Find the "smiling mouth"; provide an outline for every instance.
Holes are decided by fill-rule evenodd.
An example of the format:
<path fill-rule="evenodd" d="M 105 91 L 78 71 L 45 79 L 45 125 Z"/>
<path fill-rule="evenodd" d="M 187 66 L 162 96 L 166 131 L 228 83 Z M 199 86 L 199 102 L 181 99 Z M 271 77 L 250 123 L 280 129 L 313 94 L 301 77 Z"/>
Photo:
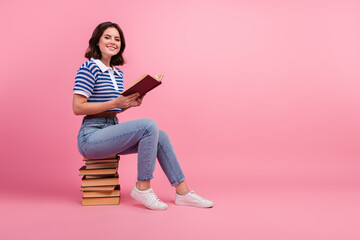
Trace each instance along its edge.
<path fill-rule="evenodd" d="M 107 46 L 107 48 L 113 51 L 116 50 L 116 47 L 112 46 Z"/>

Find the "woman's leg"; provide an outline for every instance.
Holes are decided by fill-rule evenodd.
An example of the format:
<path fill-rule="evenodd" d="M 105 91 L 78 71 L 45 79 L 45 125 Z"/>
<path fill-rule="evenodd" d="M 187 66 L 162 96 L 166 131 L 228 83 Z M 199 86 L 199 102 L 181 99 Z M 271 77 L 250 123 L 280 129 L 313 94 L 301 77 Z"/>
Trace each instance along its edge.
<path fill-rule="evenodd" d="M 167 134 L 163 131 L 159 130 L 158 138 L 157 151 L 156 155 L 161 166 L 169 181 L 172 186 L 176 186 L 177 191 L 179 194 L 183 194 L 189 191 L 185 182 L 185 178 L 171 143 L 169 138 Z M 119 153 L 120 155 L 125 154 L 130 154 L 140 152 L 139 145 L 135 145 Z M 136 185 L 139 189 L 146 189 L 150 187 L 150 181 L 138 181 Z M 137 168 L 143 168 L 140 163 Z M 139 158 L 137 162 L 141 162 Z"/>
<path fill-rule="evenodd" d="M 116 154 L 125 154 L 135 150 L 138 152 L 138 181 L 148 181 L 152 179 L 155 166 L 159 133 L 157 124 L 152 119 L 140 119 L 105 127 L 101 129 L 88 129 L 87 131 L 91 133 L 86 139 L 83 147 L 83 151 L 87 158 L 100 158 L 110 156 Z"/>
<path fill-rule="evenodd" d="M 168 178 L 170 182 L 176 189 L 175 205 L 191 206 L 207 208 L 213 206 L 213 202 L 198 195 L 194 191 L 190 191 L 185 181 L 184 175 L 181 169 L 168 135 L 163 131 L 159 130 L 159 143 L 157 149 L 157 157 L 162 168 Z"/>
<path fill-rule="evenodd" d="M 164 131 L 160 130 L 159 133 L 157 148 L 157 157 L 160 164 L 163 170 L 172 186 L 175 186 L 176 190 L 175 204 L 185 206 L 192 206 L 197 207 L 208 208 L 213 206 L 213 202 L 198 195 L 194 191 L 190 191 L 185 181 L 185 178 L 180 166 L 172 145 L 168 136 Z M 148 189 L 148 188 L 152 191 L 150 187 L 150 181 L 138 181 L 136 185 L 136 190 L 134 187 L 132 194 L 138 195 L 141 194 L 145 195 L 145 191 L 142 193 L 137 190 L 137 189 Z M 136 145 L 122 152 L 124 154 L 134 153 L 138 151 L 138 147 Z M 142 204 L 146 206 L 146 202 Z M 162 209 L 166 209 L 167 206 Z M 159 207 L 155 209 L 160 209 Z"/>
<path fill-rule="evenodd" d="M 175 186 L 176 190 L 176 193 L 180 195 L 183 195 L 189 192 L 189 189 L 185 181 L 184 181 L 182 182 L 181 182 L 177 185 Z"/>
<path fill-rule="evenodd" d="M 182 182 L 184 182 L 185 178 L 181 168 L 170 140 L 168 136 L 164 131 L 160 130 L 159 133 L 159 138 L 157 148 L 157 156 L 159 163 L 167 177 L 172 186 L 176 186 L 180 184 Z"/>
<path fill-rule="evenodd" d="M 88 157 L 93 158 L 99 158 L 117 154 L 125 154 L 134 152 L 135 148 L 138 153 L 138 183 L 147 184 L 148 188 L 144 185 L 139 189 L 135 186 L 130 195 L 138 201 L 148 208 L 156 210 L 165 210 L 168 206 L 159 199 L 150 187 L 150 179 L 152 179 L 155 166 L 156 157 L 159 132 L 157 125 L 153 120 L 147 119 L 141 119 L 110 126 L 89 125 L 89 129 L 85 132 L 85 136 L 88 132 L 88 135 L 84 144 L 79 144 L 85 148 L 81 151 Z M 145 186 L 144 191 L 142 188 Z"/>
<path fill-rule="evenodd" d="M 185 179 L 168 136 L 165 132 L 159 131 L 156 123 L 150 119 L 141 119 L 110 126 L 104 126 L 104 122 L 102 118 L 101 126 L 97 123 L 88 121 L 86 126 L 80 130 L 81 140 L 79 145 L 79 149 L 81 153 L 90 158 L 100 158 L 110 156 L 116 154 L 128 154 L 138 152 L 138 180 L 136 185 L 140 188 L 135 187 L 130 195 L 150 209 L 163 210 L 167 208 L 166 204 L 159 200 L 150 187 L 150 181 L 153 177 L 155 166 L 156 156 L 161 166 L 168 178 L 171 184 L 176 187 L 177 193 L 175 203 L 179 205 L 188 205 L 200 207 L 211 207 L 214 203 L 197 195 L 192 191 L 190 192 L 184 180 Z M 182 194 L 187 192 L 184 196 Z"/>

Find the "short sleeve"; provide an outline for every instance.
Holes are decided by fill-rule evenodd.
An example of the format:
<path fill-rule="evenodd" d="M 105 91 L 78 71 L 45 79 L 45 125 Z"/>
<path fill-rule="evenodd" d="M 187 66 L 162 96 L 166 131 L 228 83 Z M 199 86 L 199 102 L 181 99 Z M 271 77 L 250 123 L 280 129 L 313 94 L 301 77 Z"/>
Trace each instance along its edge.
<path fill-rule="evenodd" d="M 75 85 L 73 90 L 74 92 L 74 94 L 79 94 L 84 96 L 88 98 L 93 94 L 93 90 L 95 83 L 95 78 L 92 72 L 86 67 L 81 67 L 78 71 L 75 78 Z"/>

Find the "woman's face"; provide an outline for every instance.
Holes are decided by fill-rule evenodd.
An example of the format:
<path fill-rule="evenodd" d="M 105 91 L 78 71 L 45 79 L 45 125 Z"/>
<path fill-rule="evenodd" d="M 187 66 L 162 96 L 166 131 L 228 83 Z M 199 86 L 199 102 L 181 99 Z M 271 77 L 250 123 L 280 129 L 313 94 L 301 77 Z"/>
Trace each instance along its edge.
<path fill-rule="evenodd" d="M 99 46 L 102 56 L 103 57 L 110 57 L 110 58 L 118 53 L 119 53 L 121 45 L 120 35 L 117 29 L 113 27 L 108 27 L 103 33 L 99 40 L 98 46 Z"/>

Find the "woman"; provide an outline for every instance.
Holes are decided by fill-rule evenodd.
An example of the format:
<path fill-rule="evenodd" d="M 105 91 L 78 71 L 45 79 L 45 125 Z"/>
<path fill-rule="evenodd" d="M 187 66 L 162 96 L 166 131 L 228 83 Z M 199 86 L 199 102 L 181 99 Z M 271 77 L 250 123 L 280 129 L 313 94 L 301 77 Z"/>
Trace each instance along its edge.
<path fill-rule="evenodd" d="M 104 22 L 97 26 L 89 42 L 89 46 L 84 57 L 90 59 L 82 65 L 78 71 L 75 80 L 73 103 L 73 110 L 76 115 L 85 115 L 78 136 L 78 147 L 81 154 L 89 158 L 102 158 L 117 154 L 123 155 L 133 153 L 138 153 L 138 172 L 137 181 L 130 195 L 149 209 L 158 210 L 167 210 L 167 205 L 158 198 L 150 186 L 150 181 L 153 177 L 155 162 L 157 157 L 162 168 L 176 192 L 175 204 L 199 207 L 212 207 L 213 203 L 189 190 L 169 138 L 165 132 L 158 129 L 157 123 L 150 119 L 139 119 L 119 124 L 116 115 L 131 107 L 141 106 L 142 100 L 137 93 L 125 97 L 121 95 L 123 88 L 123 72 L 113 66 L 125 64 L 122 54 L 125 48 L 125 42 L 123 32 L 117 24 L 109 22 Z"/>

